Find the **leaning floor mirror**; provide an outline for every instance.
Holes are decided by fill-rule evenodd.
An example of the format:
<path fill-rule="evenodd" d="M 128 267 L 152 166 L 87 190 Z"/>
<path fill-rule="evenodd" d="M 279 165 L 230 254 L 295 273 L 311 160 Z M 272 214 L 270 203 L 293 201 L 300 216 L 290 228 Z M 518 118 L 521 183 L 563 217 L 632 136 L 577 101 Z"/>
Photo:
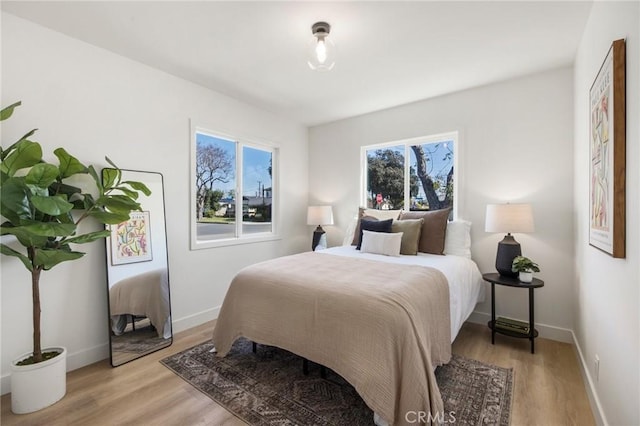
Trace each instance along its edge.
<path fill-rule="evenodd" d="M 141 204 L 141 211 L 130 212 L 130 220 L 116 225 L 108 225 L 111 235 L 106 240 L 110 349 L 112 366 L 118 366 L 168 346 L 172 344 L 172 331 L 170 301 L 168 260 L 163 185 L 163 178 L 160 173 L 126 170 L 122 170 L 121 180 L 143 182 L 152 192 L 148 197 L 141 193 L 137 201 Z M 103 169 L 103 182 L 106 171 L 110 169 Z"/>

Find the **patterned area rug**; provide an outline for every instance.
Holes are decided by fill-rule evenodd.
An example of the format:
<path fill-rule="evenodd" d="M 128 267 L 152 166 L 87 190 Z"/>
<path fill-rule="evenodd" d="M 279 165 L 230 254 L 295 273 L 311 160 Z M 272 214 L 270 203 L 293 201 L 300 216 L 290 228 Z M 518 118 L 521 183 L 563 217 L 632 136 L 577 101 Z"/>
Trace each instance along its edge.
<path fill-rule="evenodd" d="M 251 342 L 240 338 L 226 357 L 219 358 L 209 351 L 214 347 L 210 341 L 161 360 L 163 364 L 189 383 L 249 424 L 262 426 L 283 425 L 347 425 L 352 426 L 373 425 L 373 413 L 365 404 L 352 386 L 338 375 L 329 370 L 325 380 L 320 377 L 319 366 L 309 362 L 309 375 L 302 374 L 302 358 L 279 348 L 258 345 L 257 355 L 252 353 Z M 437 369 L 436 375 L 443 399 L 446 413 L 445 421 L 459 425 L 509 425 L 513 384 L 513 371 L 455 355 L 450 363 Z"/>
<path fill-rule="evenodd" d="M 122 352 L 138 354 L 146 353 L 150 351 L 157 350 L 162 347 L 167 346 L 171 343 L 171 341 L 162 337 L 158 337 L 157 332 L 154 327 L 149 326 L 129 331 L 119 336 L 111 336 L 111 340 L 112 350 L 116 352 Z"/>

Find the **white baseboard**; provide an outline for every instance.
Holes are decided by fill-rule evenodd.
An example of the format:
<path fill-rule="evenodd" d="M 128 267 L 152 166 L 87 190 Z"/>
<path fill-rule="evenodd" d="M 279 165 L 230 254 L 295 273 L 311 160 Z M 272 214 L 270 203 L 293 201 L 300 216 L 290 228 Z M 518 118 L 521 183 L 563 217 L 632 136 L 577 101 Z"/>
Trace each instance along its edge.
<path fill-rule="evenodd" d="M 535 326 L 539 333 L 539 337 L 541 337 L 566 343 L 574 343 L 574 339 L 572 330 L 538 323 L 536 323 Z M 470 316 L 467 321 L 474 323 L 486 325 L 491 319 L 491 315 L 488 313 L 474 311 Z"/>
<path fill-rule="evenodd" d="M 221 306 L 218 306 L 213 308 L 202 311 L 173 321 L 172 325 L 174 334 L 194 327 L 203 324 L 203 323 L 217 319 Z"/>
<path fill-rule="evenodd" d="M 104 342 L 106 343 L 73 353 L 69 353 L 67 357 L 67 372 L 71 371 L 105 359 L 109 358 L 109 342 Z M 217 318 L 221 307 L 219 306 L 173 321 L 172 325 L 174 334 L 178 332 L 186 330 Z M 0 377 L 0 391 L 2 395 L 9 393 L 11 389 L 10 382 L 10 373 Z"/>
<path fill-rule="evenodd" d="M 5 374 L 7 375 L 3 375 L 0 379 L 0 387 L 1 395 L 4 395 L 10 392 L 10 374 Z"/>
<path fill-rule="evenodd" d="M 577 351 L 577 355 L 583 379 L 584 379 L 587 393 L 594 418 L 597 425 L 602 426 L 608 426 L 609 424 L 607 421 L 595 387 L 594 382 L 591 376 L 590 371 L 584 357 L 580 346 L 574 333 L 572 331 L 573 342 Z"/>

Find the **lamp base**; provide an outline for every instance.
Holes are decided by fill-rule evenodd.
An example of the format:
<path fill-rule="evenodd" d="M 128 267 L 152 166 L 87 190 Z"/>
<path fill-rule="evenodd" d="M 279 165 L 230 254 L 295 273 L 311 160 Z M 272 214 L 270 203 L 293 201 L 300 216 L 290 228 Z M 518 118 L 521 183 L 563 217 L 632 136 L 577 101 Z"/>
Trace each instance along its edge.
<path fill-rule="evenodd" d="M 312 245 L 312 251 L 316 251 L 315 250 L 319 243 L 323 234 L 325 234 L 325 232 L 322 227 L 318 225 L 313 234 Z"/>
<path fill-rule="evenodd" d="M 509 232 L 498 245 L 496 260 L 496 270 L 501 276 L 510 277 L 517 277 L 518 273 L 512 271 L 512 263 L 514 258 L 521 255 L 521 246 L 513 237 Z"/>

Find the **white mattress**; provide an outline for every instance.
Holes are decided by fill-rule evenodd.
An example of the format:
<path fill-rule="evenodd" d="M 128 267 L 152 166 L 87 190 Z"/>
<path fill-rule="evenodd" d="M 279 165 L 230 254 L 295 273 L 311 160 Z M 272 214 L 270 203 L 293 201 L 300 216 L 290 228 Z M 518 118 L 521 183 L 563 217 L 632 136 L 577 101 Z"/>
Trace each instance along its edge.
<path fill-rule="evenodd" d="M 443 256 L 420 253 L 416 256 L 406 255 L 395 257 L 366 253 L 362 253 L 353 246 L 340 246 L 318 251 L 318 253 L 368 259 L 377 261 L 401 264 L 409 264 L 426 266 L 435 268 L 441 271 L 448 280 L 450 292 L 451 340 L 453 342 L 464 322 L 473 311 L 477 303 L 484 301 L 483 281 L 482 276 L 475 262 L 465 257 L 450 255 Z"/>

